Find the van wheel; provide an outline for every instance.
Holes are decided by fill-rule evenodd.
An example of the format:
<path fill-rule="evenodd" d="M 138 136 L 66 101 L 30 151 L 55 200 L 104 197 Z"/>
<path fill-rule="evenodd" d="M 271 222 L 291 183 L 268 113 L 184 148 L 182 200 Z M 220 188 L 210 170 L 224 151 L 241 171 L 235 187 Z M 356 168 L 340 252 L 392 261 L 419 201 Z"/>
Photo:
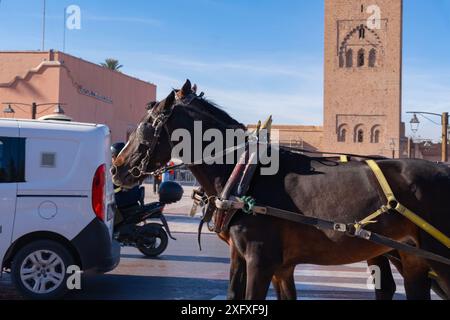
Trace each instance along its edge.
<path fill-rule="evenodd" d="M 73 265 L 73 257 L 65 247 L 53 241 L 43 240 L 34 242 L 24 247 L 17 253 L 13 259 L 11 270 L 11 278 L 16 287 L 23 296 L 28 299 L 43 300 L 49 300 L 61 298 L 68 292 L 67 283 L 68 275 L 66 271 L 69 266 Z"/>

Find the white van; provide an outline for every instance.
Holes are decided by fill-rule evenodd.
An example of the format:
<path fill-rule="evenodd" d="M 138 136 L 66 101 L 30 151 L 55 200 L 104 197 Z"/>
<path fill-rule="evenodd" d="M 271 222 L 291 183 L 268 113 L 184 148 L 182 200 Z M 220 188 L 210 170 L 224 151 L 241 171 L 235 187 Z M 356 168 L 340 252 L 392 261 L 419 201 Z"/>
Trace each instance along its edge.
<path fill-rule="evenodd" d="M 113 239 L 114 200 L 113 189 L 110 174 L 111 155 L 110 146 L 110 132 L 108 127 L 101 125 L 55 122 L 0 119 L 0 274 L 6 271 L 11 273 L 11 278 L 18 289 L 26 298 L 41 299 L 52 299 L 62 297 L 68 290 L 67 279 L 77 267 L 84 272 L 104 273 L 112 270 L 119 264 L 120 247 Z"/>

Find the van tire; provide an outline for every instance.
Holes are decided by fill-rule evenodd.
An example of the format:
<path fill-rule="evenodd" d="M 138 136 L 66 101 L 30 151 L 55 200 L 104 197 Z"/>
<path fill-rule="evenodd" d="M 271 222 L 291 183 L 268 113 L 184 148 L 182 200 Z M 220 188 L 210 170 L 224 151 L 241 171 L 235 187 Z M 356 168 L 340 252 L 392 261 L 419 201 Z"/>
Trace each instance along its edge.
<path fill-rule="evenodd" d="M 11 269 L 11 277 L 15 286 L 23 297 L 27 299 L 38 300 L 53 300 L 62 298 L 68 291 L 67 282 L 68 274 L 66 269 L 74 264 L 74 259 L 68 250 L 62 245 L 54 241 L 46 240 L 40 240 L 29 244 L 20 249 L 13 258 Z M 42 293 L 38 292 L 32 288 L 37 282 L 44 283 L 44 287 L 41 287 Z M 29 279 L 25 279 L 20 273 L 24 273 L 25 269 L 29 269 L 28 275 Z"/>

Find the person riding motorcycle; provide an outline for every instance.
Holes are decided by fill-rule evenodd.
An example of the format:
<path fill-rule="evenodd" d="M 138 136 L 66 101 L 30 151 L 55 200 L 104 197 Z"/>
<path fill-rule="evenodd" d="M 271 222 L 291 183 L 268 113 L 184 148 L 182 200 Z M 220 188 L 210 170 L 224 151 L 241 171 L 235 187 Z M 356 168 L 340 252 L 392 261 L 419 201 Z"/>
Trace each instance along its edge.
<path fill-rule="evenodd" d="M 130 190 L 126 190 L 118 186 L 114 185 L 115 195 L 115 200 L 116 204 L 119 209 L 125 208 L 129 208 L 134 206 L 139 205 L 142 195 L 140 186 L 137 186 Z M 116 143 L 111 146 L 112 157 L 113 163 L 117 157 L 123 149 L 125 147 L 125 143 Z"/>

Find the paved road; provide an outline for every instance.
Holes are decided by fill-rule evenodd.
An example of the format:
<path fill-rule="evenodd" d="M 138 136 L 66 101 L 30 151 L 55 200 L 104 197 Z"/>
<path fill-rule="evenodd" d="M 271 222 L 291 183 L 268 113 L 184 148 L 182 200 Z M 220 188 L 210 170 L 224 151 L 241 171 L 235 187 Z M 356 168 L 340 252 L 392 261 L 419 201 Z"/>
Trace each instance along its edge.
<path fill-rule="evenodd" d="M 66 298 L 71 299 L 135 299 L 139 300 L 158 299 L 168 299 L 173 300 L 184 299 L 221 300 L 226 298 L 229 268 L 229 258 L 228 247 L 213 234 L 207 233 L 203 236 L 203 252 L 198 250 L 196 230 L 199 220 L 180 215 L 169 215 L 169 221 L 177 241 L 171 241 L 168 249 L 164 255 L 157 259 L 145 259 L 135 248 L 123 248 L 120 266 L 110 274 L 83 279 L 82 291 L 72 293 Z M 298 267 L 295 274 L 299 298 L 305 300 L 336 299 L 373 299 L 374 295 L 372 290 L 367 289 L 367 281 L 366 264 L 361 264 L 333 267 L 325 267 L 306 265 Z M 8 279 L 4 278 L 0 283 L 0 299 L 11 299 L 18 298 Z M 167 207 L 166 212 L 188 212 L 190 205 L 190 201 L 187 195 L 180 204 Z M 403 283 L 400 274 L 394 273 L 398 286 L 398 293 L 395 299 L 405 299 Z M 275 292 L 271 288 L 268 299 L 275 299 Z"/>
<path fill-rule="evenodd" d="M 197 221 L 178 216 L 170 216 L 170 223 L 174 229 L 177 241 L 171 241 L 168 249 L 162 257 L 157 259 L 145 259 L 135 248 L 124 248 L 122 252 L 122 258 L 120 266 L 110 274 L 83 279 L 83 290 L 79 292 L 73 292 L 66 298 L 71 299 L 91 299 L 96 300 L 113 299 L 135 299 L 139 300 L 164 299 L 176 300 L 183 299 L 221 300 L 226 298 L 229 262 L 228 247 L 211 234 L 204 234 L 203 239 L 203 251 L 199 252 L 195 230 Z M 338 299 L 373 299 L 373 292 L 366 287 L 367 276 L 365 263 L 352 265 L 333 267 L 323 267 L 306 265 L 298 267 L 295 274 L 299 297 L 303 300 Z M 18 298 L 7 279 L 3 279 L 0 283 L 0 296 L 9 299 Z M 405 299 L 403 284 L 399 273 L 394 274 L 399 287 L 396 299 Z M 269 299 L 275 299 L 275 292 L 271 289 Z"/>

